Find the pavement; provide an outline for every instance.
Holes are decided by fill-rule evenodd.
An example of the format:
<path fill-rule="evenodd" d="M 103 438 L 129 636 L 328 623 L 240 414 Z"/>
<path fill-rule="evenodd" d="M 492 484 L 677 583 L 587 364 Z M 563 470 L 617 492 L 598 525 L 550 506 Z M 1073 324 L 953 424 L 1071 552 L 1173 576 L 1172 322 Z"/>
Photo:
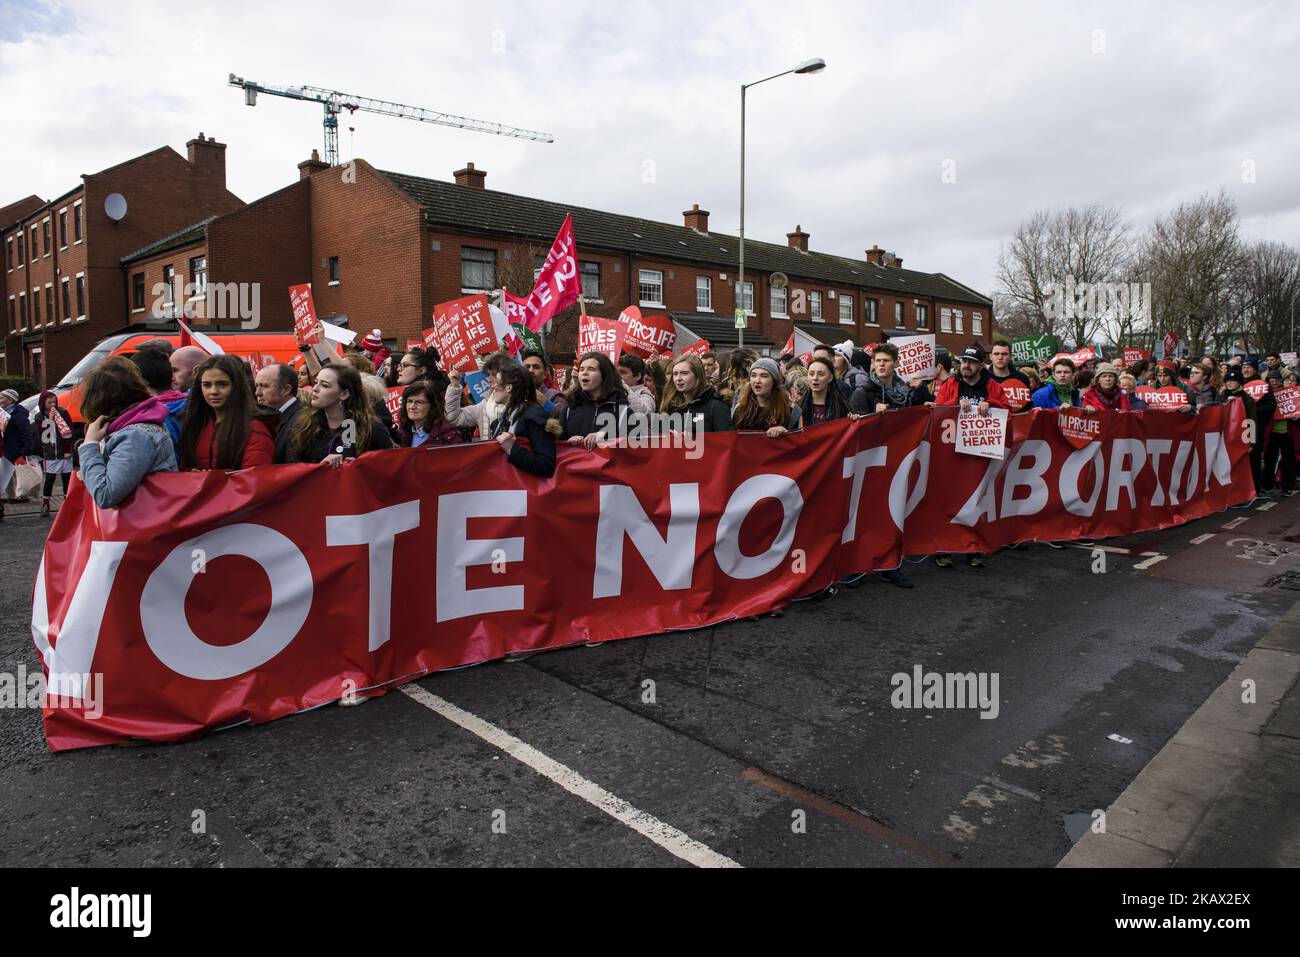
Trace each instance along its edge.
<path fill-rule="evenodd" d="M 916 589 L 899 590 L 872 578 L 831 598 L 796 603 L 782 617 L 569 649 L 429 676 L 357 708 L 328 707 L 256 727 L 239 727 L 176 746 L 108 747 L 51 755 L 43 742 L 39 710 L 0 707 L 0 865 L 135 866 L 465 865 L 1050 867 L 1059 864 L 1293 863 L 1297 800 L 1295 677 L 1300 521 L 1299 497 L 1234 509 L 1175 529 L 1059 549 L 1037 544 L 995 553 L 984 570 L 908 564 Z M 38 666 L 30 635 L 30 590 L 48 521 L 11 512 L 0 533 L 0 675 Z M 982 718 L 977 708 L 906 709 L 893 706 L 894 677 L 922 669 L 998 677 L 997 717 Z M 1245 679 L 1253 679 L 1256 704 L 1237 706 Z M 1089 830 L 1104 811 L 1107 834 Z"/>

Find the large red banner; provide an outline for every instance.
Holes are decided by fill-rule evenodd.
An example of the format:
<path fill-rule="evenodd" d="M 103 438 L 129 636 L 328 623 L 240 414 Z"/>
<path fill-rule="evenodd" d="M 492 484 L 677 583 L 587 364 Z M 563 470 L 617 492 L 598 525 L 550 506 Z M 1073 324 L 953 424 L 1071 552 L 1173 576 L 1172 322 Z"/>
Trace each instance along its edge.
<path fill-rule="evenodd" d="M 1058 412 L 1041 410 L 1011 416 L 1004 460 L 984 460 L 954 451 L 956 408 L 912 409 L 829 423 L 772 441 L 761 433 L 698 433 L 681 448 L 561 448 L 555 476 L 545 479 L 515 470 L 495 443 L 372 453 L 337 470 L 318 465 L 271 466 L 237 473 L 168 473 L 151 476 L 118 508 L 98 510 L 77 481 L 51 529 L 33 598 L 33 630 L 56 700 L 44 710 L 48 743 L 55 751 L 137 738 L 173 742 L 236 723 L 266 721 L 447 668 L 524 652 L 702 626 L 770 610 L 855 572 L 895 567 L 904 553 L 989 551 L 1016 541 L 1109 536 L 1180 524 L 1251 498 L 1253 491 L 1240 402 L 1191 414 L 1095 413 L 1099 442 L 1062 434 Z"/>

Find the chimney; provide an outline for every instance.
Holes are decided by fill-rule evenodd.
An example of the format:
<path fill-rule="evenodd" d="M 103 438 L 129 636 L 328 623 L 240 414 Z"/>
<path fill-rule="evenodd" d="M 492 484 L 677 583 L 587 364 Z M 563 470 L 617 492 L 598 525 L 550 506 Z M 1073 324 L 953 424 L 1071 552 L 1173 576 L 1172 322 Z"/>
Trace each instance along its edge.
<path fill-rule="evenodd" d="M 320 159 L 318 150 L 313 149 L 310 158 L 298 164 L 298 168 L 300 173 L 300 180 L 308 178 L 315 173 L 329 168 L 328 164 Z"/>
<path fill-rule="evenodd" d="M 474 163 L 470 162 L 465 168 L 454 172 L 455 181 L 457 185 L 481 189 L 485 188 L 486 172 L 475 169 Z"/>
<path fill-rule="evenodd" d="M 886 264 L 896 268 L 902 269 L 903 260 L 899 257 L 895 256 Z"/>
<path fill-rule="evenodd" d="M 685 227 L 701 233 L 707 233 L 709 212 L 701 209 L 698 204 L 693 204 L 691 209 L 683 212 Z"/>
<path fill-rule="evenodd" d="M 226 144 L 217 142 L 214 137 L 205 137 L 201 131 L 196 138 L 187 142 L 188 161 L 198 174 L 213 181 L 223 190 L 226 185 L 226 175 L 225 156 Z"/>
<path fill-rule="evenodd" d="M 885 251 L 875 244 L 865 253 L 867 261 L 875 265 L 880 266 L 884 264 L 883 259 Z"/>
<path fill-rule="evenodd" d="M 800 224 L 796 226 L 795 231 L 787 234 L 788 245 L 792 248 L 798 249 L 804 252 L 808 252 L 809 244 L 809 234 L 803 232 Z"/>

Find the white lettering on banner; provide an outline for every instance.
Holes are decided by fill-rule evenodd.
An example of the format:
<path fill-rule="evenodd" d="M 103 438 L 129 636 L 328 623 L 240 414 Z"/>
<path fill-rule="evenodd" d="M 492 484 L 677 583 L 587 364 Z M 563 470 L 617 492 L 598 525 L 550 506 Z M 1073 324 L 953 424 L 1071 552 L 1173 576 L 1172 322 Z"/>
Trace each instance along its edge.
<path fill-rule="evenodd" d="M 469 518 L 521 518 L 527 515 L 527 492 L 523 490 L 489 490 L 449 494 L 438 496 L 436 595 L 436 621 L 441 622 L 502 611 L 524 610 L 524 585 L 507 585 L 473 589 L 467 589 L 466 570 L 470 566 L 491 564 L 495 558 L 514 563 L 524 559 L 524 539 L 520 537 L 497 539 L 468 539 Z"/>
<path fill-rule="evenodd" d="M 848 458 L 843 459 L 843 478 L 853 478 L 849 498 L 847 521 L 841 539 L 841 543 L 851 543 L 856 537 L 857 518 L 859 509 L 859 502 L 867 468 L 881 467 L 886 464 L 888 449 L 884 446 L 861 451 Z"/>
<path fill-rule="evenodd" d="M 1048 503 L 1049 491 L 1044 476 L 1051 463 L 1051 448 L 1048 442 L 1041 440 L 1024 441 L 1006 463 L 1003 489 L 1001 517 L 1030 516 L 1042 511 Z M 1017 500 L 1015 496 L 1017 488 L 1027 488 L 1030 492 L 1025 498 Z M 1026 458 L 1033 460 L 1033 465 L 1027 468 L 1022 464 Z"/>
<path fill-rule="evenodd" d="M 1137 506 L 1135 480 L 1146 464 L 1146 451 L 1144 442 L 1136 439 L 1115 439 L 1111 446 L 1111 454 L 1108 473 L 1109 480 L 1107 490 L 1106 511 L 1114 511 L 1118 506 L 1119 494 L 1121 489 L 1127 492 L 1129 507 L 1135 509 Z"/>
<path fill-rule="evenodd" d="M 1205 476 L 1204 491 L 1209 491 L 1211 475 L 1221 485 L 1231 485 L 1231 462 L 1227 449 L 1227 443 L 1223 434 L 1210 432 L 1205 434 L 1206 460 L 1207 464 Z"/>
<path fill-rule="evenodd" d="M 629 538 L 664 590 L 680 590 L 691 588 L 696 552 L 696 535 L 700 512 L 698 483 L 669 485 L 670 515 L 666 538 L 661 538 L 630 486 L 601 485 L 596 545 L 596 558 L 592 597 L 596 599 L 619 596 L 622 592 L 624 537 Z"/>
<path fill-rule="evenodd" d="M 1092 517 L 1099 499 L 1103 483 L 1104 460 L 1101 443 L 1090 443 L 1070 454 L 1061 469 L 1058 486 L 1064 507 L 1073 514 L 1083 517 Z M 1094 467 L 1095 478 L 1090 499 L 1084 501 L 1081 496 L 1080 484 L 1083 471 L 1090 466 Z"/>
<path fill-rule="evenodd" d="M 990 461 L 979 485 L 954 517 L 951 523 L 973 527 L 982 518 L 989 522 L 994 522 L 998 519 L 997 510 L 996 481 L 1006 463 L 1004 459 L 995 459 Z"/>
<path fill-rule="evenodd" d="M 109 596 L 128 542 L 96 541 L 91 544 L 87 563 L 77 582 L 61 627 L 57 634 L 46 638 L 45 663 L 50 676 L 47 690 L 49 694 L 73 700 L 82 700 L 85 693 L 85 677 L 92 672 L 92 665 Z M 43 580 L 37 582 L 41 592 L 39 599 L 44 621 L 49 622 Z"/>
<path fill-rule="evenodd" d="M 1153 507 L 1163 507 L 1165 503 L 1165 487 L 1161 484 L 1160 467 L 1161 458 L 1172 449 L 1172 440 L 1164 439 L 1147 439 L 1146 444 L 1147 457 L 1151 463 L 1152 472 L 1155 479 L 1156 487 L 1150 502 Z"/>
<path fill-rule="evenodd" d="M 1187 478 L 1183 493 L 1184 504 L 1189 504 L 1199 491 L 1200 485 L 1200 460 L 1199 451 L 1193 446 L 1190 458 L 1190 462 L 1187 473 Z"/>
<path fill-rule="evenodd" d="M 889 508 L 892 520 L 901 533 L 906 521 L 927 493 L 931 446 L 929 442 L 924 440 L 903 458 L 890 483 L 889 500 Z M 919 462 L 919 472 L 916 484 L 909 495 L 907 491 L 907 483 L 910 478 L 912 466 Z"/>
<path fill-rule="evenodd" d="M 146 641 L 156 657 L 174 672 L 197 680 L 223 680 L 246 673 L 273 659 L 296 637 L 308 617 L 314 594 L 312 571 L 302 551 L 288 537 L 266 526 L 244 523 L 216 528 L 175 547 L 149 576 L 140 599 L 140 617 Z M 225 556 L 247 557 L 258 563 L 267 576 L 271 587 L 270 607 L 260 626 L 246 639 L 224 647 L 203 642 L 190 627 L 185 612 L 185 599 L 195 576 L 190 559 L 195 548 L 203 549 L 209 566 L 214 559 Z"/>
<path fill-rule="evenodd" d="M 746 480 L 731 494 L 719 523 L 714 554 L 720 568 L 731 578 L 745 580 L 761 577 L 782 564 L 792 544 L 803 505 L 803 498 L 796 482 L 786 475 L 763 474 Z M 739 549 L 739 535 L 742 524 L 755 505 L 764 498 L 776 498 L 783 508 L 782 524 L 774 540 L 767 550 L 757 556 L 746 556 Z"/>
<path fill-rule="evenodd" d="M 420 500 L 414 500 L 359 515 L 331 516 L 326 517 L 326 546 L 368 546 L 369 586 L 369 650 L 374 652 L 389 641 L 391 633 L 391 612 L 395 602 L 392 587 L 394 541 L 397 535 L 418 528 L 420 524 Z"/>

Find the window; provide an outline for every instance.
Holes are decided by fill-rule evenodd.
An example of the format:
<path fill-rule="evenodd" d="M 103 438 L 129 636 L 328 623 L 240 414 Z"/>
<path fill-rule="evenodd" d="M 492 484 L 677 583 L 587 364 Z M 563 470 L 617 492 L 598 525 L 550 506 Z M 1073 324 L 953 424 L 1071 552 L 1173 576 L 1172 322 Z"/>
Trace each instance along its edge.
<path fill-rule="evenodd" d="M 144 273 L 135 273 L 132 277 L 132 290 L 131 303 L 132 311 L 143 311 L 146 305 L 145 298 L 145 278 Z"/>
<path fill-rule="evenodd" d="M 961 335 L 965 331 L 964 327 L 963 310 L 954 310 L 955 324 L 955 332 Z"/>
<path fill-rule="evenodd" d="M 952 332 L 952 323 L 951 310 L 947 308 L 941 308 L 940 313 L 940 328 L 942 332 Z"/>
<path fill-rule="evenodd" d="M 904 305 L 900 302 L 894 302 L 894 318 L 895 328 L 904 328 Z"/>
<path fill-rule="evenodd" d="M 85 298 L 84 273 L 78 273 L 75 278 L 76 310 L 78 320 L 84 319 L 86 315 Z"/>
<path fill-rule="evenodd" d="M 58 216 L 59 222 L 59 240 L 60 248 L 66 248 L 68 244 L 68 236 L 67 229 L 68 221 L 67 208 L 60 210 Z"/>
<path fill-rule="evenodd" d="M 162 292 L 163 304 L 165 308 L 164 314 L 169 316 L 173 314 L 174 298 L 174 267 L 169 264 L 163 267 L 162 276 L 163 289 Z"/>
<path fill-rule="evenodd" d="M 327 262 L 328 270 L 328 285 L 339 285 L 341 278 L 341 274 L 339 257 L 333 256 L 328 258 Z"/>
<path fill-rule="evenodd" d="M 855 323 L 854 308 L 854 301 L 852 297 L 841 293 L 838 300 L 839 304 L 839 320 L 841 324 L 849 324 L 851 325 Z"/>
<path fill-rule="evenodd" d="M 696 283 L 696 306 L 697 310 L 712 311 L 711 279 L 707 276 L 697 276 Z"/>
<path fill-rule="evenodd" d="M 17 268 L 23 268 L 26 260 L 25 251 L 25 233 L 20 229 L 17 235 Z"/>
<path fill-rule="evenodd" d="M 6 263 L 8 272 L 14 270 L 14 248 L 13 237 L 6 238 Z"/>
<path fill-rule="evenodd" d="M 83 237 L 82 217 L 81 214 L 82 206 L 81 201 L 73 204 L 74 244 L 82 241 Z"/>
<path fill-rule="evenodd" d="M 982 335 L 982 315 L 979 311 L 972 313 L 972 334 L 976 336 Z"/>
<path fill-rule="evenodd" d="M 18 318 L 16 297 L 11 295 L 8 298 L 9 329 L 14 332 L 18 331 Z"/>
<path fill-rule="evenodd" d="M 62 310 L 63 322 L 67 323 L 71 321 L 73 315 L 71 307 L 71 291 L 70 280 L 66 277 L 62 279 Z"/>
<path fill-rule="evenodd" d="M 48 217 L 42 221 L 43 255 L 48 257 L 51 253 L 51 221 Z"/>
<path fill-rule="evenodd" d="M 194 292 L 191 299 L 204 299 L 206 295 L 206 256 L 192 258 L 189 262 L 190 279 Z"/>
<path fill-rule="evenodd" d="M 600 264 L 596 262 L 580 262 L 581 289 L 583 297 L 590 301 L 601 301 L 600 288 Z"/>
<path fill-rule="evenodd" d="M 31 262 L 35 263 L 39 259 L 38 244 L 38 227 L 34 225 L 30 227 L 29 249 Z"/>
<path fill-rule="evenodd" d="M 56 316 L 54 306 L 54 301 L 53 288 L 52 284 L 47 284 L 45 288 L 46 321 L 47 325 L 54 325 L 56 321 Z"/>
<path fill-rule="evenodd" d="M 38 328 L 41 324 L 41 314 L 40 289 L 33 289 L 31 300 L 32 315 L 34 320 L 32 328 Z"/>
<path fill-rule="evenodd" d="M 28 306 L 26 293 L 24 292 L 19 294 L 18 299 L 19 306 L 18 310 L 19 314 L 19 329 L 26 327 L 28 316 Z"/>
<path fill-rule="evenodd" d="M 822 312 L 822 295 L 820 291 L 809 292 L 810 318 L 814 321 L 823 321 Z"/>
<path fill-rule="evenodd" d="M 754 288 L 752 282 L 744 282 L 743 296 L 741 294 L 740 285 L 737 283 L 735 291 L 740 302 L 738 302 L 738 308 L 743 308 L 747 314 L 754 315 Z"/>
<path fill-rule="evenodd" d="M 772 317 L 783 317 L 787 316 L 788 303 L 788 289 L 783 287 L 779 289 L 773 287 L 770 292 L 770 309 Z"/>
<path fill-rule="evenodd" d="M 866 323 L 870 325 L 878 325 L 878 313 L 879 301 L 873 298 L 865 300 L 866 310 Z"/>
<path fill-rule="evenodd" d="M 663 275 L 661 271 L 639 270 L 639 296 L 640 304 L 644 306 L 663 306 Z"/>
<path fill-rule="evenodd" d="M 920 330 L 928 329 L 928 307 L 924 305 L 916 305 L 916 315 L 917 329 Z"/>
<path fill-rule="evenodd" d="M 488 291 L 496 288 L 496 254 L 495 250 L 467 247 L 462 247 L 461 254 L 462 290 Z"/>

